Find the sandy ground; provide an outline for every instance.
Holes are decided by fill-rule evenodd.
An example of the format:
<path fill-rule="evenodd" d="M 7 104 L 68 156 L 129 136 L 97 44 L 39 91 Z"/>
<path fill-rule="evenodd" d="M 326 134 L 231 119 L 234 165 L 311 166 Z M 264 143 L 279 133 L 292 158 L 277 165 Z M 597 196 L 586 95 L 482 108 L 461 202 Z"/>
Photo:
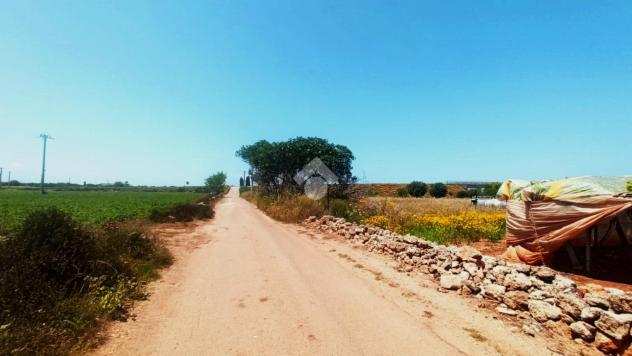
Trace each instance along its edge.
<path fill-rule="evenodd" d="M 173 355 L 187 354 L 278 355 L 296 354 L 379 355 L 410 354 L 438 355 L 473 354 L 551 355 L 551 341 L 524 335 L 518 328 L 495 318 L 491 312 L 477 308 L 471 300 L 437 291 L 435 283 L 423 276 L 397 273 L 386 258 L 368 253 L 298 226 L 273 221 L 247 202 L 239 198 L 236 189 L 232 190 L 216 207 L 216 219 L 200 224 L 191 231 L 174 230 L 170 239 L 177 261 L 151 288 L 151 298 L 135 307 L 135 320 L 113 324 L 108 330 L 109 338 L 96 354 L 150 354 Z"/>

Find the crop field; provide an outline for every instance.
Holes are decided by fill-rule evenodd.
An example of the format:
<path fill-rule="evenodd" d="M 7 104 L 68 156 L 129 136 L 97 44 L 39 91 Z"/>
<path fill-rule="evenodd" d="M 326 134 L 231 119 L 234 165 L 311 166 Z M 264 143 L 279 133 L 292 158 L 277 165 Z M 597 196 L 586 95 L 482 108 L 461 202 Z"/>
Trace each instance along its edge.
<path fill-rule="evenodd" d="M 471 242 L 482 240 L 495 241 L 501 240 L 505 232 L 505 212 L 504 208 L 473 206 L 469 199 L 452 199 L 414 198 L 383 198 L 374 197 L 363 199 L 357 204 L 365 223 L 393 230 L 402 233 L 407 233 L 440 243 L 448 243 Z"/>
<path fill-rule="evenodd" d="M 187 192 L 153 192 L 131 191 L 50 191 L 44 195 L 34 190 L 0 189 L 0 231 L 14 229 L 29 212 L 41 208 L 53 206 L 71 214 L 77 220 L 88 225 L 98 225 L 111 220 L 120 220 L 140 218 L 147 218 L 154 208 L 165 208 L 176 204 L 191 202 L 201 197 L 201 193 Z"/>

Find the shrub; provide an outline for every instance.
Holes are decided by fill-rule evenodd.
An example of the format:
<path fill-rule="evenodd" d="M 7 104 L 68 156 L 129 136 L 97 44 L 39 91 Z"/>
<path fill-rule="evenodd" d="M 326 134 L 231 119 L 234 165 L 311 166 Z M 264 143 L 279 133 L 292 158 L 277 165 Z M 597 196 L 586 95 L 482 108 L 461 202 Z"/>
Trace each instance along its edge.
<path fill-rule="evenodd" d="M 352 205 L 348 200 L 342 199 L 332 199 L 329 203 L 329 214 L 334 216 L 343 218 L 347 220 L 347 221 L 358 222 L 361 220 L 359 213 L 354 209 Z"/>
<path fill-rule="evenodd" d="M 441 183 L 435 183 L 430 186 L 429 191 L 429 192 L 432 197 L 439 198 L 445 197 L 447 194 L 447 188 L 445 184 Z"/>
<path fill-rule="evenodd" d="M 95 253 L 95 244 L 93 238 L 85 231 L 67 214 L 55 208 L 48 209 L 34 212 L 27 216 L 16 236 L 11 239 L 10 244 L 14 250 L 15 256 L 21 260 L 27 260 L 35 264 L 38 270 L 37 274 L 41 275 L 47 280 L 57 283 L 65 289 L 59 291 L 64 294 L 74 291 L 81 285 L 83 276 L 89 273 L 91 266 L 90 261 L 94 259 Z M 22 288 L 21 291 L 27 291 L 27 288 Z M 24 287 L 39 287 L 25 285 Z"/>
<path fill-rule="evenodd" d="M 409 194 L 414 197 L 421 197 L 425 195 L 428 189 L 427 185 L 425 183 L 417 181 L 414 181 L 409 184 L 408 183 L 407 189 Z"/>
<path fill-rule="evenodd" d="M 207 191 L 213 196 L 218 196 L 222 194 L 226 189 L 226 174 L 223 172 L 218 172 L 208 177 L 205 182 L 205 186 Z"/>
<path fill-rule="evenodd" d="M 630 180 L 626 182 L 626 188 L 628 192 L 632 193 L 632 180 Z"/>
<path fill-rule="evenodd" d="M 195 219 L 209 219 L 213 217 L 213 212 L 212 207 L 208 205 L 208 203 L 201 202 L 195 204 L 191 203 L 179 204 L 172 207 L 164 208 L 154 208 L 150 214 L 149 219 L 154 222 L 174 222 L 172 221 L 187 222 L 192 221 Z"/>
<path fill-rule="evenodd" d="M 456 197 L 459 198 L 470 198 L 476 195 L 476 190 L 461 190 L 457 192 Z"/>
<path fill-rule="evenodd" d="M 240 195 L 251 190 L 253 188 L 249 186 L 244 186 L 239 188 L 239 193 Z"/>
<path fill-rule="evenodd" d="M 143 283 L 156 276 L 156 269 L 171 264 L 171 256 L 158 240 L 147 233 L 141 224 L 120 225 L 112 223 L 97 230 L 90 229 L 80 225 L 67 214 L 55 208 L 30 212 L 19 229 L 0 241 L 0 326 L 0 354 L 14 353 L 31 354 L 45 353 L 50 354 L 68 353 L 78 343 L 89 342 L 88 333 L 99 325 L 99 320 L 110 319 L 124 319 L 129 300 L 144 297 Z"/>
<path fill-rule="evenodd" d="M 407 187 L 401 187 L 396 190 L 396 196 L 401 197 L 407 197 L 410 195 Z"/>
<path fill-rule="evenodd" d="M 493 182 L 484 186 L 481 192 L 481 195 L 485 196 L 494 197 L 497 195 L 499 189 L 502 184 L 503 183 L 497 182 Z"/>

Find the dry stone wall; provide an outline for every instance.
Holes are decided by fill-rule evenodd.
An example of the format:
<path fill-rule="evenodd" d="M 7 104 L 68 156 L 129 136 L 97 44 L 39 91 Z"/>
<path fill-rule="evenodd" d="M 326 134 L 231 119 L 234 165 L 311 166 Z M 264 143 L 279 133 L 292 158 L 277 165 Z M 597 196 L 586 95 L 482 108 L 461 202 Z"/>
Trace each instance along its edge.
<path fill-rule="evenodd" d="M 491 256 L 486 256 L 471 247 L 442 246 L 410 235 L 401 235 L 376 227 L 356 224 L 331 216 L 311 217 L 304 221 L 305 225 L 327 233 L 337 234 L 352 243 L 363 246 L 370 251 L 392 256 L 399 263 L 399 269 L 406 272 L 417 271 L 434 276 L 442 290 L 455 291 L 476 298 L 489 300 L 497 303 L 496 312 L 523 320 L 522 331 L 531 335 L 541 332 L 544 328 L 567 327 L 570 335 L 577 341 L 593 346 L 602 352 L 610 354 L 630 352 L 632 316 L 632 295 L 617 289 L 592 286 L 579 286 L 573 281 L 547 267 L 511 263 Z"/>

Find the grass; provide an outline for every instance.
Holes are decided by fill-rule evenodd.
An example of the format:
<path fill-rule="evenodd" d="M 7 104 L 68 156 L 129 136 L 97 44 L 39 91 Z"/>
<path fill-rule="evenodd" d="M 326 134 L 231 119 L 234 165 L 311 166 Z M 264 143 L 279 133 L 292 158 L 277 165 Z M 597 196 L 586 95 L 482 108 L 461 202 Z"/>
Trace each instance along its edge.
<path fill-rule="evenodd" d="M 75 219 L 81 223 L 93 226 L 97 226 L 109 221 L 120 221 L 132 219 L 147 219 L 155 209 L 163 210 L 177 204 L 193 202 L 203 196 L 201 193 L 189 192 L 153 192 L 131 191 L 50 191 L 44 195 L 37 191 L 20 189 L 0 189 L 0 232 L 10 231 L 18 227 L 21 221 L 31 212 L 42 208 L 55 207 L 70 214 Z"/>
<path fill-rule="evenodd" d="M 371 197 L 358 201 L 357 208 L 363 217 L 364 223 L 389 229 L 399 233 L 415 235 L 431 241 L 444 244 L 470 242 L 481 240 L 497 241 L 501 240 L 505 232 L 505 213 L 504 209 L 488 207 L 473 207 L 469 199 L 400 198 L 381 198 Z"/>

